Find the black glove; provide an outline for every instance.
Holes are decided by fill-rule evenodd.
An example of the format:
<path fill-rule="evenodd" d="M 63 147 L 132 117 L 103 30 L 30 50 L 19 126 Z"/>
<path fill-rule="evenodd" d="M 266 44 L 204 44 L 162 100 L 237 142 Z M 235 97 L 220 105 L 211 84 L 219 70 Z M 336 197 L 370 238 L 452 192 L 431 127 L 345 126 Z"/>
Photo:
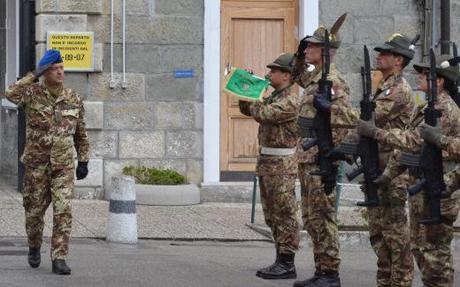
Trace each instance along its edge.
<path fill-rule="evenodd" d="M 302 39 L 299 44 L 298 49 L 295 55 L 298 57 L 303 58 L 305 57 L 305 49 L 307 48 L 308 44 L 307 39 L 311 37 L 307 35 L 307 36 Z"/>
<path fill-rule="evenodd" d="M 50 64 L 47 64 L 40 68 L 38 68 L 33 72 L 34 76 L 38 79 L 46 70 L 52 66 L 53 66 L 53 63 L 48 63 Z"/>
<path fill-rule="evenodd" d="M 88 174 L 88 166 L 87 168 L 88 162 L 81 162 L 79 161 L 77 166 L 76 173 L 77 180 L 85 179 Z"/>
<path fill-rule="evenodd" d="M 332 103 L 326 99 L 325 95 L 324 95 L 320 93 L 315 93 L 313 101 L 313 105 L 316 109 L 318 111 L 326 112 L 330 111 Z"/>
<path fill-rule="evenodd" d="M 382 191 L 386 192 L 389 190 L 391 182 L 391 178 L 383 174 L 382 174 L 374 180 L 373 179 L 373 183 L 377 184 Z"/>

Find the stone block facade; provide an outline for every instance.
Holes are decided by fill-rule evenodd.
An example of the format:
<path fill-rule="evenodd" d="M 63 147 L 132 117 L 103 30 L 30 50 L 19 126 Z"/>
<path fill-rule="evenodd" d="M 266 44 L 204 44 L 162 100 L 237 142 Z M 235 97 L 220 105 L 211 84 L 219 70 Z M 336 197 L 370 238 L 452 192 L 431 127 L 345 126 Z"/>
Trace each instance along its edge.
<path fill-rule="evenodd" d="M 140 0 L 126 1 L 126 87 L 122 87 L 122 28 L 121 1 L 114 1 L 114 74 L 110 75 L 110 38 L 111 0 L 36 0 L 36 60 L 40 59 L 46 49 L 46 35 L 48 31 L 92 31 L 95 35 L 95 72 L 67 72 L 65 83 L 84 98 L 88 133 L 91 145 L 90 173 L 87 179 L 76 182 L 75 194 L 76 198 L 109 198 L 112 176 L 118 175 L 125 165 L 142 165 L 163 168 L 172 168 L 186 176 L 189 182 L 198 183 L 202 181 L 203 135 L 202 115 L 203 25 L 203 0 L 166 1 Z M 16 164 L 17 156 L 16 115 L 2 113 L 1 120 L 6 128 L 2 128 L 1 143 L 5 142 L 1 155 L 12 157 L 7 163 Z M 194 78 L 175 78 L 173 74 L 175 69 L 194 69 Z M 1 174 L 6 170 L 17 171 L 15 166 L 2 164 Z M 111 79 L 115 84 L 110 87 Z"/>
<path fill-rule="evenodd" d="M 1 92 L 5 87 L 6 62 L 6 36 L 7 32 L 6 27 L 6 1 L 0 1 L 0 90 Z M 4 157 L 4 152 L 2 151 L 3 139 L 2 129 L 1 129 L 4 116 L 0 107 L 0 162 L 2 162 Z M 0 163 L 0 174 L 2 170 Z"/>

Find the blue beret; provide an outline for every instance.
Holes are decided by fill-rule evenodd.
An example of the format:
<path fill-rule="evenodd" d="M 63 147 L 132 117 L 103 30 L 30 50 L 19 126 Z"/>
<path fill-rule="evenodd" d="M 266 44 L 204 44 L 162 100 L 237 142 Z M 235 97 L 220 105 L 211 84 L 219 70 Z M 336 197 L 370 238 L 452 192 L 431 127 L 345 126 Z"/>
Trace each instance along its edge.
<path fill-rule="evenodd" d="M 59 51 L 54 49 L 49 49 L 51 50 L 47 50 L 39 62 L 38 67 L 40 69 L 49 64 L 52 64 L 59 63 L 63 62 L 61 55 Z"/>

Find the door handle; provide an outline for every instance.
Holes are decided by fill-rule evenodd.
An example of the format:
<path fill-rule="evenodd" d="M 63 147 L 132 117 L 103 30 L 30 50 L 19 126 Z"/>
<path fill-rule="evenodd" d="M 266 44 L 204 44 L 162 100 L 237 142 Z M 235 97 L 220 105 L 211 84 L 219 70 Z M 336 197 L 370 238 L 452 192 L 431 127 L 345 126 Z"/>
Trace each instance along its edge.
<path fill-rule="evenodd" d="M 231 71 L 231 66 L 229 62 L 228 62 L 224 69 L 224 76 L 227 76 Z"/>

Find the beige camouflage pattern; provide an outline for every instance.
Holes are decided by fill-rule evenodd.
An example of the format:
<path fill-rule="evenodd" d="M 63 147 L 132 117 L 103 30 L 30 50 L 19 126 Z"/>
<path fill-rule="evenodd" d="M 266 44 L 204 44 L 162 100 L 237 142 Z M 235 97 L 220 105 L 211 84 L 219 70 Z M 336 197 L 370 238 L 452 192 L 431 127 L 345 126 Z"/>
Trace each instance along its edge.
<path fill-rule="evenodd" d="M 336 220 L 335 200 L 336 194 L 335 188 L 331 194 L 326 195 L 320 177 L 316 176 L 311 176 L 310 172 L 319 168 L 316 163 L 318 148 L 314 147 L 307 151 L 303 151 L 299 142 L 297 149 L 299 156 L 299 177 L 301 185 L 302 203 L 302 216 L 304 227 L 307 231 L 312 239 L 314 257 L 316 272 L 334 273 L 339 271 L 340 259 L 338 232 L 338 226 Z M 343 140 L 347 133 L 348 122 L 356 122 L 355 115 L 348 112 L 351 105 L 350 90 L 348 85 L 334 65 L 331 65 L 330 72 L 328 79 L 333 83 L 332 89 L 331 124 L 334 144 L 338 144 Z M 304 64 L 304 70 L 297 73 L 295 77 L 297 83 L 304 88 L 299 115 L 313 119 L 316 115 L 316 110 L 313 105 L 314 94 L 318 91 L 321 74 L 321 66 L 310 72 Z"/>
<path fill-rule="evenodd" d="M 26 224 L 26 231 L 28 238 L 29 247 L 40 247 L 42 242 L 45 213 L 51 202 L 53 207 L 53 229 L 51 243 L 51 259 L 65 259 L 68 253 L 68 249 L 71 230 L 72 219 L 71 212 L 71 203 L 74 175 L 74 168 L 52 170 L 51 164 L 46 164 L 38 165 L 33 168 L 26 168 L 23 201 L 23 205 L 25 209 Z"/>
<path fill-rule="evenodd" d="M 410 286 L 413 278 L 413 267 L 409 244 L 409 230 L 405 208 L 407 183 L 408 177 L 399 173 L 392 177 L 391 187 L 384 191 L 379 190 L 380 206 L 368 208 L 371 244 L 378 258 L 377 286 Z M 410 116 L 415 105 L 412 95 L 412 89 L 400 72 L 379 81 L 372 99 L 376 106 L 374 115 L 375 125 L 383 130 L 394 128 L 404 128 L 409 122 Z M 380 169 L 384 170 L 395 149 L 384 142 L 379 142 L 379 149 Z M 342 126 L 350 128 L 356 126 L 359 113 L 356 109 L 349 109 L 343 112 L 349 113 L 349 117 L 343 117 Z M 350 131 L 344 141 L 351 142 L 357 142 L 358 138 L 355 131 Z"/>
<path fill-rule="evenodd" d="M 334 144 L 340 143 L 345 137 L 348 131 L 346 128 L 353 127 L 357 120 L 357 114 L 352 112 L 351 103 L 350 90 L 348 85 L 334 65 L 331 65 L 330 72 L 328 79 L 333 82 L 333 93 L 331 97 L 332 102 L 331 111 L 331 124 Z M 299 115 L 304 117 L 313 119 L 316 114 L 316 110 L 313 105 L 314 94 L 318 91 L 319 85 L 319 81 L 321 78 L 321 69 L 317 68 L 312 73 L 306 72 L 296 77 L 296 83 L 300 85 L 304 90 L 301 101 Z M 318 152 L 318 148 L 314 147 L 309 150 L 304 152 L 299 143 L 298 148 L 299 162 L 312 164 L 316 163 L 316 157 Z"/>
<path fill-rule="evenodd" d="M 295 183 L 296 175 L 287 174 L 277 175 L 263 176 L 259 177 L 261 201 L 266 224 L 270 227 L 275 243 L 276 250 L 281 254 L 285 254 L 294 253 L 298 250 L 300 237 L 299 236 L 299 225 L 297 219 L 297 206 L 295 196 Z"/>
<path fill-rule="evenodd" d="M 23 201 L 26 218 L 26 230 L 30 247 L 41 247 L 43 231 L 43 218 L 46 210 L 51 202 L 53 206 L 53 230 L 51 246 L 51 259 L 65 259 L 68 253 L 68 246 L 70 237 L 72 217 L 71 212 L 71 200 L 74 183 L 74 146 L 79 160 L 86 163 L 89 159 L 89 143 L 85 127 L 83 103 L 79 96 L 71 90 L 64 87 L 53 89 L 47 87 L 42 83 L 33 83 L 35 77 L 29 74 L 7 89 L 6 96 L 9 100 L 23 107 L 26 115 L 26 147 L 21 159 L 25 166 L 25 175 Z"/>
<path fill-rule="evenodd" d="M 389 129 L 379 129 L 376 134 L 376 139 L 380 142 L 385 144 L 391 147 L 399 149 L 405 152 L 415 153 L 419 153 L 421 148 L 423 139 L 421 138 L 419 129 L 417 128 L 424 120 L 424 110 L 427 105 L 427 103 L 417 107 L 417 108 L 411 117 L 409 125 L 406 127 L 397 127 Z M 460 129 L 460 110 L 453 100 L 452 100 L 447 91 L 441 91 L 438 95 L 438 99 L 435 108 L 440 111 L 442 115 L 439 121 L 443 134 L 447 136 L 457 136 Z M 446 160 L 450 158 L 446 152 L 443 155 Z"/>
<path fill-rule="evenodd" d="M 415 103 L 412 96 L 412 89 L 406 80 L 402 75 L 402 73 L 396 73 L 386 79 L 382 79 L 378 86 L 373 100 L 376 104 L 375 113 L 375 121 L 377 126 L 385 130 L 395 128 L 404 128 L 409 123 L 410 117 L 415 106 Z M 385 147 L 381 147 L 385 150 Z"/>
<path fill-rule="evenodd" d="M 283 156 L 265 155 L 260 154 L 257 159 L 256 173 L 259 177 L 261 197 L 265 220 L 271 230 L 278 253 L 295 253 L 299 245 L 299 227 L 296 216 L 297 208 L 294 189 L 297 172 L 297 159 L 296 155 Z M 254 118 L 259 124 L 258 139 L 260 147 L 281 148 L 295 148 L 298 140 L 297 121 L 299 102 L 299 97 L 292 90 L 292 86 L 274 92 L 262 101 L 254 102 L 238 101 L 241 113 Z"/>
<path fill-rule="evenodd" d="M 457 136 L 443 136 L 442 140 L 441 141 L 441 145 L 442 149 L 446 150 L 449 155 L 457 159 L 460 157 L 460 138 Z"/>
<path fill-rule="evenodd" d="M 11 102 L 23 106 L 26 114 L 27 127 L 26 131 L 27 135 L 27 143 L 22 158 L 22 162 L 27 166 L 31 166 L 51 162 L 54 168 L 65 168 L 74 163 L 74 158 L 73 147 L 75 146 L 79 161 L 86 162 L 89 160 L 89 143 L 85 127 L 83 102 L 79 96 L 71 90 L 65 87 L 56 91 L 49 89 L 43 84 L 37 83 L 33 83 L 33 75 L 29 74 L 7 89 L 6 96 Z"/>
<path fill-rule="evenodd" d="M 304 225 L 312 240 L 314 248 L 313 248 L 315 267 L 317 273 L 323 272 L 330 273 L 334 273 L 339 271 L 339 266 L 341 261 L 340 256 L 340 247 L 338 233 L 338 227 L 336 217 L 336 211 L 335 207 L 336 193 L 335 189 L 331 194 L 327 195 L 324 191 L 324 187 L 320 177 L 310 175 L 311 171 L 318 169 L 316 164 L 301 163 L 299 166 L 299 179 L 301 184 L 302 210 L 302 217 Z"/>
<path fill-rule="evenodd" d="M 390 186 L 386 189 L 379 189 L 378 192 L 380 203 L 379 207 L 368 207 L 369 223 L 369 230 L 370 242 L 377 257 L 377 286 L 411 286 L 413 278 L 413 261 L 410 248 L 410 234 L 408 226 L 407 213 L 405 207 L 408 177 L 406 172 L 391 181 Z"/>
<path fill-rule="evenodd" d="M 411 197 L 409 201 L 410 205 L 411 247 L 412 252 L 419 268 L 422 272 L 422 280 L 425 286 L 453 286 L 453 268 L 451 251 L 450 247 L 453 236 L 453 223 L 457 216 L 459 209 L 459 202 L 460 192 L 454 187 L 452 182 L 458 169 L 446 175 L 446 183 L 453 192 L 450 197 L 441 200 L 441 212 L 443 219 L 443 223 L 436 225 L 425 226 L 418 223 L 420 219 L 425 217 L 426 211 L 424 194 L 420 193 Z M 406 152 L 419 153 L 423 142 L 417 127 L 423 122 L 424 110 L 427 104 L 425 104 L 417 108 L 411 117 L 410 123 L 406 130 L 393 129 L 385 131 L 380 129 L 376 135 L 379 141 L 383 141 L 392 146 Z M 438 95 L 438 101 L 434 107 L 442 113 L 439 123 L 443 134 L 449 136 L 456 136 L 460 130 L 460 109 L 450 97 L 447 91 L 441 91 Z M 396 160 L 388 164 L 385 174 L 393 176 L 401 169 L 394 167 L 399 164 Z M 455 159 L 455 156 L 445 153 L 442 154 L 445 160 Z M 411 178 L 409 184 L 412 185 L 416 183 L 416 178 Z"/>
<path fill-rule="evenodd" d="M 441 199 L 441 212 L 443 221 L 441 224 L 431 225 L 424 227 L 426 231 L 425 240 L 422 251 L 423 257 L 423 261 L 422 280 L 425 286 L 450 287 L 454 286 L 454 275 L 453 262 L 451 250 L 451 243 L 453 239 L 453 224 L 457 218 L 460 207 L 460 190 L 457 190 L 451 194 L 449 198 Z"/>
<path fill-rule="evenodd" d="M 292 86 L 279 91 L 273 92 L 270 96 L 263 99 L 263 101 L 251 102 L 239 101 L 240 112 L 247 116 L 253 117 L 259 123 L 258 138 L 259 147 L 284 148 L 294 148 L 298 142 L 297 121 L 299 102 L 299 97 L 292 90 Z M 272 156 L 260 155 L 257 160 L 256 172 L 258 176 L 278 174 L 297 174 L 297 156 Z"/>

